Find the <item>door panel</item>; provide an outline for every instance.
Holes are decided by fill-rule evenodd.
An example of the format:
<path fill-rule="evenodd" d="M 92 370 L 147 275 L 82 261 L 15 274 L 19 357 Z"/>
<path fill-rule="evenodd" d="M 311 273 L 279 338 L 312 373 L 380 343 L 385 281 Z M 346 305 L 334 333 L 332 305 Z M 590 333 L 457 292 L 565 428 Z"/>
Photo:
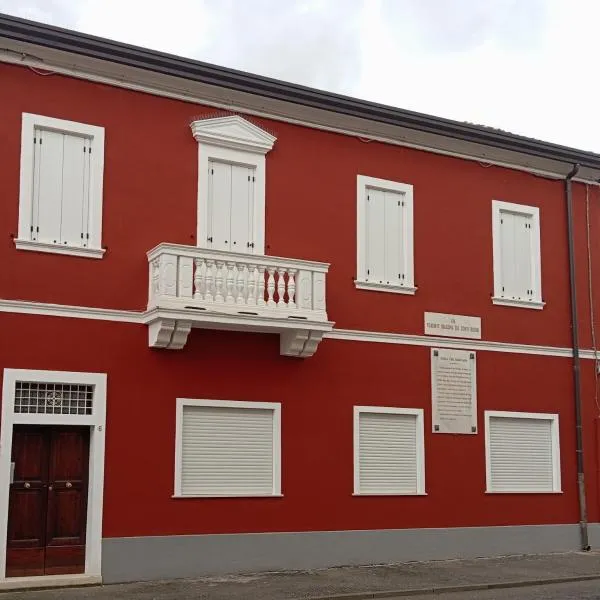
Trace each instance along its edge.
<path fill-rule="evenodd" d="M 54 429 L 51 434 L 49 474 L 48 505 L 46 545 L 46 574 L 55 574 L 84 572 L 85 558 L 85 536 L 87 493 L 87 469 L 89 433 L 87 429 Z"/>
<path fill-rule="evenodd" d="M 44 575 L 44 557 L 47 497 L 48 457 L 48 439 L 45 431 L 41 428 L 23 428 L 15 427 L 13 434 L 12 460 L 15 464 L 13 482 L 10 489 L 7 546 L 7 576 Z"/>
<path fill-rule="evenodd" d="M 89 451 L 89 429 L 72 427 L 18 427 L 14 429 L 13 438 L 12 459 L 15 463 L 15 477 L 10 489 L 6 576 L 18 576 L 52 574 L 83 573 L 85 564 L 85 533 L 87 510 L 88 461 Z"/>

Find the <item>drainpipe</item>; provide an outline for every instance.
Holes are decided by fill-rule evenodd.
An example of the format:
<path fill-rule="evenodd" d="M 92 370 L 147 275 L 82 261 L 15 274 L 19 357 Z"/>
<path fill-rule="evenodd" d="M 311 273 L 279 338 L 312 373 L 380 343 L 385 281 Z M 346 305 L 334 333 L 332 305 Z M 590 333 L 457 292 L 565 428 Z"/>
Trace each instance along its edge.
<path fill-rule="evenodd" d="M 570 292 L 572 341 L 573 353 L 573 377 L 576 431 L 577 482 L 578 486 L 579 516 L 581 550 L 590 551 L 588 532 L 588 524 L 584 468 L 582 413 L 580 365 L 580 353 L 578 329 L 578 320 L 576 286 L 574 246 L 573 211 L 572 192 L 572 178 L 579 172 L 580 164 L 575 164 L 565 179 L 565 194 L 567 209 L 567 216 Z"/>

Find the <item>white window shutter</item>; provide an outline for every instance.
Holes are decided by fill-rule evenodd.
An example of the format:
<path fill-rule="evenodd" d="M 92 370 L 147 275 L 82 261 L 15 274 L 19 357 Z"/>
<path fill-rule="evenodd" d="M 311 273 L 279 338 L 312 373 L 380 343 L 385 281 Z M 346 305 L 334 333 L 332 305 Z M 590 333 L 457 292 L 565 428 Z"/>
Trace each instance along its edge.
<path fill-rule="evenodd" d="M 367 494 L 419 494 L 418 468 L 417 416 L 408 414 L 374 413 L 362 412 L 359 414 L 358 453 L 358 470 L 359 486 L 358 493 Z"/>
<path fill-rule="evenodd" d="M 500 216 L 501 250 L 501 271 L 502 293 L 503 297 L 519 300 L 528 300 L 535 295 L 532 264 L 533 257 L 532 238 L 532 219 L 530 215 L 501 211 Z"/>
<path fill-rule="evenodd" d="M 206 406 L 184 406 L 182 418 L 181 461 L 181 494 L 190 496 L 269 495 L 274 494 L 274 410 Z"/>
<path fill-rule="evenodd" d="M 209 189 L 208 194 L 208 233 L 207 246 L 217 250 L 230 250 L 231 218 L 231 165 L 216 161 L 210 161 L 208 164 Z"/>
<path fill-rule="evenodd" d="M 64 169 L 62 175 L 62 197 L 60 242 L 72 246 L 84 246 L 87 241 L 85 237 L 88 231 L 87 221 L 89 217 L 89 153 L 90 147 L 89 140 L 80 136 L 64 135 L 64 148 L 63 157 Z"/>
<path fill-rule="evenodd" d="M 488 478 L 488 491 L 501 492 L 550 492 L 555 490 L 554 471 L 555 458 L 553 454 L 553 423 L 552 419 L 498 417 L 490 416 L 488 424 Z"/>
<path fill-rule="evenodd" d="M 231 211 L 231 250 L 237 252 L 252 252 L 252 235 L 254 208 L 253 204 L 254 170 L 247 167 L 235 165 L 231 165 L 232 172 Z"/>
<path fill-rule="evenodd" d="M 35 144 L 33 202 L 33 227 L 32 238 L 45 243 L 56 244 L 60 242 L 62 190 L 63 158 L 63 145 L 64 135 L 53 131 L 36 128 L 34 134 Z"/>
<path fill-rule="evenodd" d="M 385 191 L 385 218 L 384 231 L 385 255 L 384 282 L 397 285 L 401 285 L 405 283 L 404 228 L 404 194 L 390 191 Z"/>
<path fill-rule="evenodd" d="M 382 283 L 385 279 L 385 192 L 376 189 L 366 188 L 366 208 L 365 212 L 366 216 L 366 281 Z"/>

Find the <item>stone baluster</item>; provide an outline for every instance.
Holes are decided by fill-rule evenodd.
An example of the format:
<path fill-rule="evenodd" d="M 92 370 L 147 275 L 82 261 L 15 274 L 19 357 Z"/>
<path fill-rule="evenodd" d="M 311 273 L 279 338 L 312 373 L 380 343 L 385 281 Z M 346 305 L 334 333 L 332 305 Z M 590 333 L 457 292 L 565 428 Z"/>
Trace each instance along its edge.
<path fill-rule="evenodd" d="M 226 298 L 225 300 L 226 304 L 235 304 L 234 291 L 234 274 L 233 270 L 235 266 L 235 262 L 227 262 L 226 287 Z"/>
<path fill-rule="evenodd" d="M 236 303 L 239 305 L 244 305 L 246 302 L 245 294 L 246 292 L 246 284 L 245 263 L 236 263 L 237 278 L 236 280 L 237 288 L 237 292 Z"/>
<path fill-rule="evenodd" d="M 259 306 L 263 306 L 266 304 L 265 301 L 265 267 L 259 264 L 258 269 L 258 282 L 257 299 L 257 303 Z"/>
<path fill-rule="evenodd" d="M 256 293 L 256 265 L 250 264 L 249 263 L 248 267 L 247 284 L 247 293 L 248 291 L 247 300 L 247 304 L 253 306 L 257 304 Z"/>
<path fill-rule="evenodd" d="M 205 296 L 206 292 L 206 266 L 204 258 L 195 258 L 194 261 L 195 268 L 194 277 L 194 291 L 193 298 L 196 300 L 203 300 Z"/>
<path fill-rule="evenodd" d="M 296 285 L 295 282 L 295 275 L 297 271 L 296 269 L 288 269 L 288 282 L 287 286 L 288 296 L 288 308 L 292 309 L 296 309 L 295 296 Z"/>
<path fill-rule="evenodd" d="M 214 270 L 215 260 L 206 260 L 205 282 L 204 302 L 214 302 Z"/>
<path fill-rule="evenodd" d="M 277 285 L 278 299 L 278 305 L 277 303 L 278 308 L 285 308 L 287 307 L 284 299 L 286 284 L 285 280 L 285 276 L 288 270 L 284 268 L 278 268 L 278 281 Z"/>
<path fill-rule="evenodd" d="M 224 284 L 223 279 L 223 273 L 224 261 L 216 261 L 216 273 L 215 282 L 216 286 L 215 303 L 223 303 L 225 300 L 223 293 Z"/>
<path fill-rule="evenodd" d="M 274 299 L 275 283 L 274 272 L 275 274 L 275 267 L 267 267 L 268 274 L 267 289 L 267 306 L 273 307 L 277 305 L 276 304 Z"/>

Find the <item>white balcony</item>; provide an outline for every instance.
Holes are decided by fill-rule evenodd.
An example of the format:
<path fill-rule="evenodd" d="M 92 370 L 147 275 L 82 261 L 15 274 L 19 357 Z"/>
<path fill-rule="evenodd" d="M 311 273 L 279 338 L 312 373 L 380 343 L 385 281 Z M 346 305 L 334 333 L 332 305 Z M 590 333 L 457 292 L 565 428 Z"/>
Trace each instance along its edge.
<path fill-rule="evenodd" d="M 149 345 L 153 347 L 179 349 L 183 347 L 192 328 L 276 333 L 280 335 L 280 353 L 287 356 L 307 357 L 313 355 L 325 332 L 332 331 L 333 323 L 327 320 L 326 305 L 326 275 L 329 265 L 325 263 L 276 257 L 219 251 L 180 245 L 162 243 L 148 252 L 149 270 L 149 298 L 148 307 Z"/>

